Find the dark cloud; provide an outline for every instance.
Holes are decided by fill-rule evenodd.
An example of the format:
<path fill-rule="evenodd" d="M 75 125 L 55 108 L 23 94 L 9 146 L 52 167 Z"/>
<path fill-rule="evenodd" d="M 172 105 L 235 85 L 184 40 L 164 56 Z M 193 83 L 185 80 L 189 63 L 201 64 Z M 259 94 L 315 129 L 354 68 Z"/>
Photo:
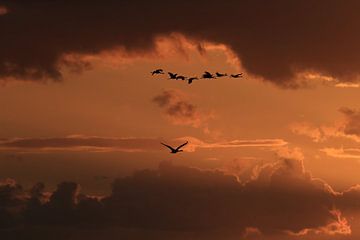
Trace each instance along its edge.
<path fill-rule="evenodd" d="M 73 182 L 62 182 L 53 193 L 45 193 L 43 184 L 39 183 L 28 193 L 13 181 L 2 185 L 0 193 L 5 192 L 7 201 L 1 199 L 1 206 L 7 210 L 0 213 L 1 218 L 13 219 L 12 227 L 25 224 L 26 228 L 52 229 L 56 226 L 67 226 L 72 228 L 89 229 L 117 226 L 123 229 L 154 230 L 184 232 L 215 232 L 219 230 L 254 235 L 271 236 L 275 234 L 290 235 L 305 235 L 311 232 L 324 235 L 346 235 L 351 233 L 350 226 L 342 211 L 359 210 L 359 187 L 354 187 L 341 193 L 335 192 L 323 181 L 314 178 L 305 170 L 301 160 L 284 159 L 277 162 L 260 166 L 254 169 L 252 177 L 245 182 L 240 182 L 236 176 L 226 174 L 219 170 L 206 170 L 174 165 L 170 162 L 162 162 L 157 170 L 147 170 L 137 171 L 133 175 L 116 179 L 112 186 L 112 193 L 108 196 L 97 197 L 80 194 L 79 185 Z M 7 221 L 3 221 L 1 227 L 8 228 Z M 46 200 L 35 202 L 47 195 Z M 12 211 L 14 205 L 19 211 Z"/>
<path fill-rule="evenodd" d="M 103 1 L 38 1 L 1 1 L 2 9 L 6 9 L 6 14 L 0 15 L 0 27 L 2 34 L 0 41 L 0 78 L 13 77 L 24 80 L 38 80 L 49 78 L 56 80 L 61 79 L 61 65 L 75 65 L 81 70 L 84 66 L 75 62 L 61 61 L 63 54 L 96 54 L 102 51 L 122 47 L 127 51 L 140 52 L 152 50 L 156 36 L 179 32 L 193 39 L 226 44 L 240 57 L 243 65 L 248 72 L 260 76 L 281 86 L 295 86 L 293 79 L 295 71 L 315 71 L 337 78 L 341 81 L 350 81 L 360 70 L 359 43 L 360 37 L 358 25 L 359 19 L 360 2 L 355 0 L 347 1 L 323 0 L 310 2 L 297 0 L 293 1 L 280 0 L 268 2 L 258 0 L 230 1 L 225 2 L 200 0 L 195 2 L 185 1 L 161 1 L 126 0 L 118 1 L 113 0 Z M 178 17 L 179 13 L 186 13 L 186 17 Z"/>
<path fill-rule="evenodd" d="M 345 117 L 345 122 L 341 129 L 345 135 L 352 135 L 358 137 L 360 137 L 360 111 L 358 110 L 344 107 L 339 110 Z"/>
<path fill-rule="evenodd" d="M 159 107 L 163 109 L 165 114 L 174 124 L 183 125 L 189 125 L 195 127 L 199 127 L 201 126 L 207 128 L 207 120 L 212 117 L 210 114 L 205 114 L 199 111 L 197 107 L 188 100 L 185 95 L 181 91 L 177 90 L 164 90 L 163 92 L 156 96 L 152 99 L 154 103 L 156 103 Z"/>
<path fill-rule="evenodd" d="M 7 228 L 12 227 L 22 220 L 21 213 L 25 208 L 26 200 L 26 195 L 24 191 L 20 185 L 16 183 L 16 181 L 12 179 L 6 179 L 1 181 L 0 182 L 0 228 Z"/>

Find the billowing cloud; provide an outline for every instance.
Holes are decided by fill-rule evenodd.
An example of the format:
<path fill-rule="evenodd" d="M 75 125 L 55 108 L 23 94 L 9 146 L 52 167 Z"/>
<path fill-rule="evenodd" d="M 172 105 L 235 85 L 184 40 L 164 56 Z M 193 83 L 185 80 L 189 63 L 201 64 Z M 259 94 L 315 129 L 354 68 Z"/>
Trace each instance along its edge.
<path fill-rule="evenodd" d="M 348 107 L 343 107 L 338 110 L 344 117 L 331 125 L 327 125 L 316 126 L 310 123 L 306 122 L 297 122 L 290 125 L 289 127 L 292 132 L 299 135 L 303 135 L 311 138 L 315 142 L 322 142 L 330 138 L 345 138 L 350 139 L 356 142 L 360 142 L 360 111 L 356 109 L 346 108 Z"/>
<path fill-rule="evenodd" d="M 324 235 L 351 235 L 351 227 L 342 211 L 360 210 L 357 203 L 360 199 L 359 187 L 355 187 L 343 192 L 336 192 L 322 180 L 313 177 L 305 170 L 302 160 L 282 159 L 276 162 L 262 165 L 254 169 L 252 179 L 242 183 L 236 176 L 226 174 L 219 170 L 203 170 L 195 168 L 174 165 L 170 162 L 162 162 L 157 170 L 145 170 L 137 171 L 133 175 L 116 179 L 112 186 L 112 193 L 108 196 L 97 197 L 81 194 L 79 185 L 73 182 L 63 182 L 46 198 L 45 202 L 38 200 L 45 195 L 43 184 L 37 184 L 30 193 L 22 189 L 16 182 L 7 180 L 0 188 L 0 192 L 4 197 L 0 198 L 1 206 L 4 210 L 0 216 L 12 216 L 13 222 L 12 227 L 23 224 L 27 227 L 36 226 L 43 229 L 49 226 L 80 226 L 84 229 L 94 226 L 116 226 L 126 229 L 154 229 L 170 231 L 215 232 L 219 230 L 241 232 L 246 236 L 266 236 L 277 234 L 292 236 L 306 235 L 312 233 Z M 14 212 L 12 206 L 17 206 L 19 210 Z M 1 228 L 10 228 L 2 222 Z"/>
<path fill-rule="evenodd" d="M 207 114 L 199 111 L 197 107 L 189 101 L 184 93 L 178 90 L 165 90 L 161 93 L 153 98 L 153 102 L 157 104 L 161 108 L 162 108 L 166 117 L 173 123 L 177 125 L 189 125 L 195 127 L 203 127 L 204 129 L 208 129 L 207 125 L 207 121 L 213 117 L 213 115 L 209 113 Z"/>
<path fill-rule="evenodd" d="M 257 75 L 281 86 L 297 86 L 293 79 L 297 72 L 306 71 L 317 72 L 344 81 L 354 80 L 359 72 L 359 45 L 360 35 L 358 29 L 360 3 L 356 1 L 318 1 L 310 3 L 302 1 L 290 1 L 281 0 L 269 2 L 257 1 L 210 2 L 203 0 L 190 3 L 182 1 L 174 2 L 136 0 L 132 1 L 119 1 L 110 0 L 101 2 L 78 1 L 70 3 L 65 1 L 54 1 L 50 2 L 38 1 L 25 2 L 21 1 L 6 1 L 4 5 L 8 12 L 0 17 L 0 28 L 3 33 L 0 42 L 0 75 L 2 79 L 12 77 L 24 80 L 38 80 L 46 78 L 61 79 L 61 65 L 77 63 L 63 63 L 62 58 L 67 54 L 97 54 L 103 51 L 121 48 L 126 51 L 140 53 L 153 50 L 155 38 L 177 31 L 199 42 L 206 41 L 225 44 L 240 57 L 242 64 L 249 73 Z M 186 12 L 186 17 L 174 17 L 174 9 L 181 13 Z"/>
<path fill-rule="evenodd" d="M 324 141 L 326 137 L 324 131 L 319 127 L 313 126 L 312 124 L 305 122 L 297 122 L 290 125 L 290 130 L 294 133 L 299 135 L 303 135 L 309 137 L 315 142 L 319 142 Z"/>

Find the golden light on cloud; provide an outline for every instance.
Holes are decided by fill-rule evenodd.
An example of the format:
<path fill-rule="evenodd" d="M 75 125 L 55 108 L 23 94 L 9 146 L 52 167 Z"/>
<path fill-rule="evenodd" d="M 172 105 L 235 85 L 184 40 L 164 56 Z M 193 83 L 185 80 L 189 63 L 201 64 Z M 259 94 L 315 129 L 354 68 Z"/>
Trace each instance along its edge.
<path fill-rule="evenodd" d="M 174 139 L 174 140 L 179 141 L 183 141 L 188 140 L 189 142 L 188 146 L 184 150 L 189 152 L 193 152 L 197 150 L 198 149 L 222 149 L 252 147 L 267 148 L 271 148 L 276 149 L 276 148 L 284 146 L 288 144 L 289 143 L 282 139 L 269 139 L 237 140 L 239 139 L 227 141 L 211 142 L 206 142 L 194 137 L 188 136 L 185 137 L 183 137 Z"/>
<path fill-rule="evenodd" d="M 360 159 L 360 148 L 323 148 L 319 150 L 322 152 L 323 152 L 329 156 L 334 158 L 351 159 Z"/>

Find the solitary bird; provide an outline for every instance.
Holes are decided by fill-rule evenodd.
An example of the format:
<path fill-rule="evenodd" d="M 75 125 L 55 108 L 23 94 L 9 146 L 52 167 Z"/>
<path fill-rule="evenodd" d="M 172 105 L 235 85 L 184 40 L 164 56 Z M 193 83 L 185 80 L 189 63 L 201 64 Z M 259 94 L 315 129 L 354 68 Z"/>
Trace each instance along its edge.
<path fill-rule="evenodd" d="M 209 79 L 213 79 L 216 77 L 214 76 L 209 72 L 205 71 L 203 75 L 202 74 L 202 78 L 207 79 L 205 78 Z"/>
<path fill-rule="evenodd" d="M 157 69 L 151 72 L 152 75 L 157 74 L 164 74 L 163 69 Z"/>
<path fill-rule="evenodd" d="M 176 77 L 176 80 L 185 80 L 186 78 L 187 77 L 183 76 L 180 75 Z"/>
<path fill-rule="evenodd" d="M 177 75 L 178 74 L 174 73 L 168 72 L 169 75 L 169 79 L 176 79 Z"/>
<path fill-rule="evenodd" d="M 238 73 L 240 74 L 231 74 L 232 79 L 233 78 L 237 78 L 242 77 L 242 73 Z"/>
<path fill-rule="evenodd" d="M 198 78 L 196 77 L 192 77 L 188 79 L 188 84 L 190 84 L 194 81 L 192 80 L 198 80 Z"/>
<path fill-rule="evenodd" d="M 172 147 L 166 144 L 162 143 L 161 144 L 169 148 L 171 151 L 170 153 L 174 154 L 180 152 L 184 151 L 179 149 L 181 148 L 187 144 L 188 144 L 188 141 L 186 142 L 179 146 L 175 149 Z"/>
<path fill-rule="evenodd" d="M 228 75 L 226 73 L 222 74 L 223 73 L 216 72 L 216 77 L 223 77 Z"/>

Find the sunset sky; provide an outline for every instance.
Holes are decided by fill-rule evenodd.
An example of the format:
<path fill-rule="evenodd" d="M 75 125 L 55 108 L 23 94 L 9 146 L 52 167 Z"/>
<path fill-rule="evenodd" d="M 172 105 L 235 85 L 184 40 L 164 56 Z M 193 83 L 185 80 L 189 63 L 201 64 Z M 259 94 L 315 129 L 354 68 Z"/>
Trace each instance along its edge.
<path fill-rule="evenodd" d="M 55 235 L 60 239 L 282 239 L 360 239 L 360 88 L 360 1 L 201 1 L 144 1 L 140 0 L 104 1 L 9 1 L 0 2 L 0 239 L 49 239 Z M 200 79 L 190 84 L 185 81 L 169 79 L 167 71 L 190 77 L 200 77 L 205 71 L 231 74 L 244 73 L 242 78 L 222 77 L 210 80 Z M 176 146 L 188 141 L 183 153 L 171 154 L 160 142 Z M 166 74 L 152 75 L 152 70 L 162 68 Z"/>

